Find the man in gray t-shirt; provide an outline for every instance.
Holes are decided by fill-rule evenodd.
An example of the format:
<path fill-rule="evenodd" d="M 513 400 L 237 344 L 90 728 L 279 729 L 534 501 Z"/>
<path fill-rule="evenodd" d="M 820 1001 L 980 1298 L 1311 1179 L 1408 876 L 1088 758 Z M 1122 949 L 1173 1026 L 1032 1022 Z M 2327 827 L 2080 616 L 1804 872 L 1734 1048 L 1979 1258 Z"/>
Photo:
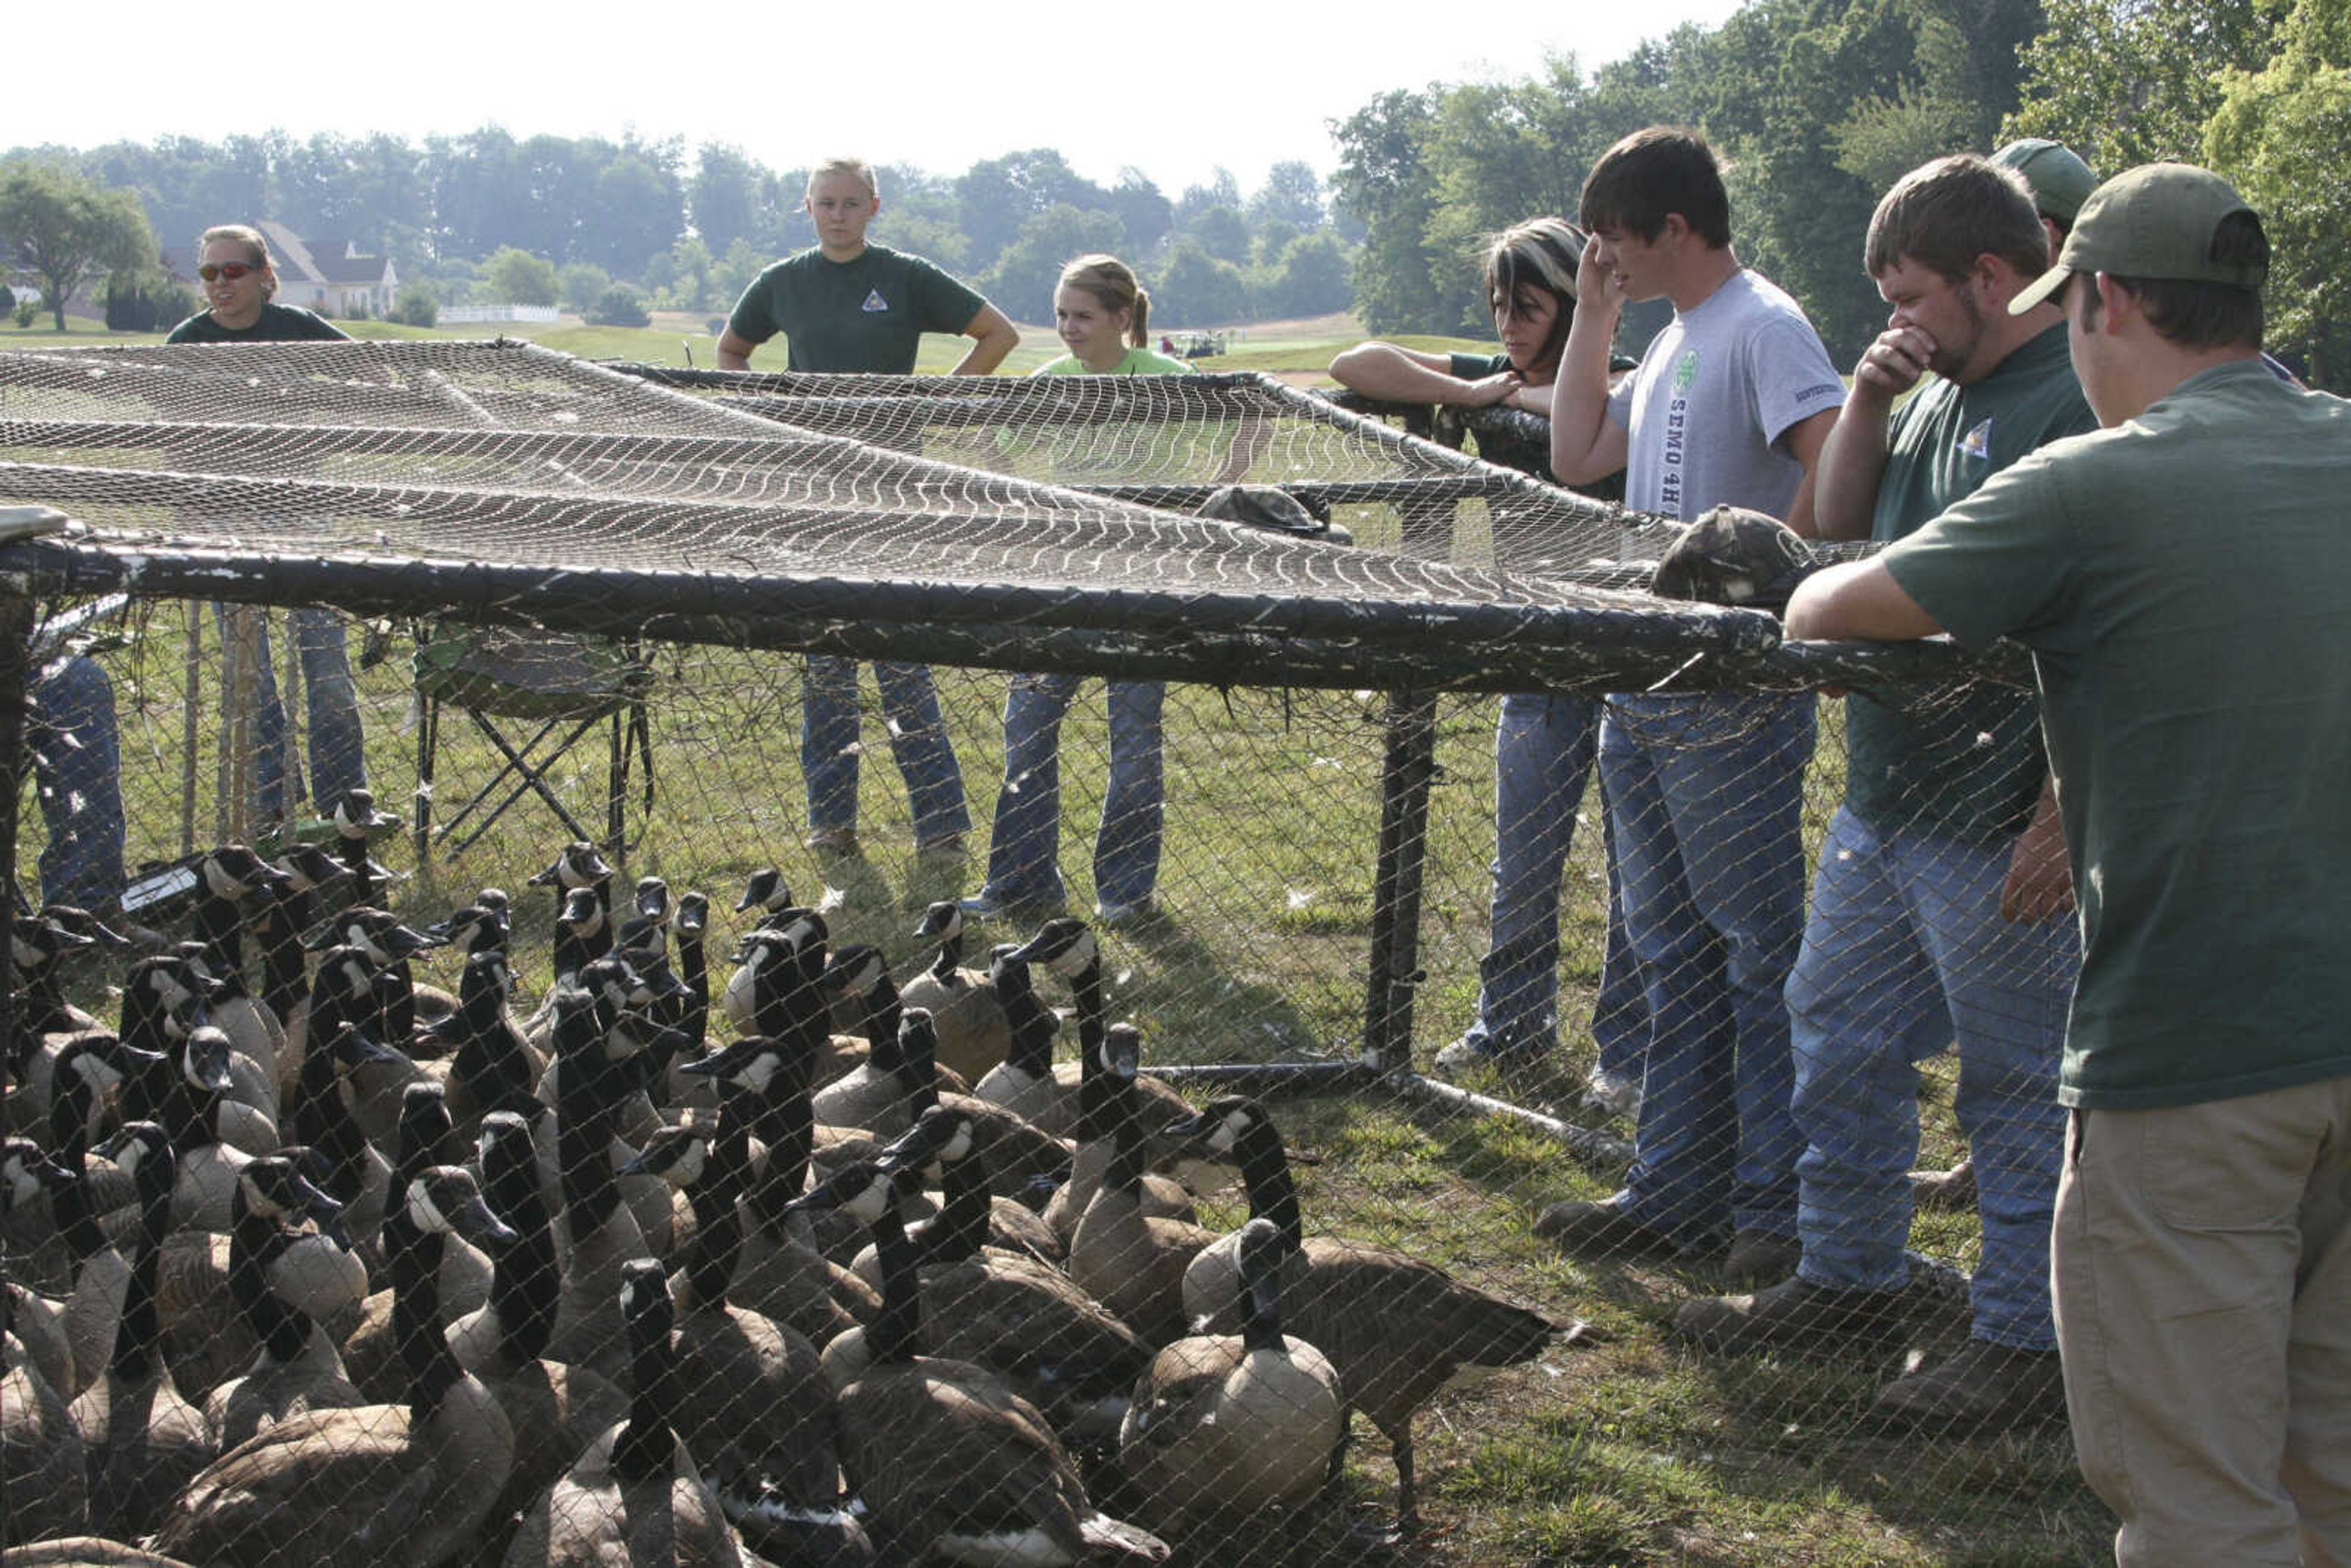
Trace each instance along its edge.
<path fill-rule="evenodd" d="M 1778 1279 L 1795 1265 L 1796 1162 L 1803 1145 L 1792 1118 L 1790 1037 L 1781 990 L 1802 938 L 1804 883 L 1801 835 L 1802 777 L 1814 740 L 1812 697 L 1782 695 L 1613 697 L 1601 738 L 1601 778 L 1623 882 L 1626 931 L 1650 1003 L 1653 1030 L 1634 1163 L 1623 1190 L 1605 1201 L 1553 1204 L 1536 1227 L 1573 1256 L 1593 1258 L 1713 1253 L 1729 1241 L 1735 1279 Z M 1771 514 L 1811 532 L 1811 469 L 1842 402 L 1843 382 L 1799 307 L 1774 285 L 1740 266 L 1729 245 L 1728 201 L 1711 152 L 1695 133 L 1655 127 L 1622 141 L 1595 164 L 1583 188 L 1582 218 L 1593 235 L 1579 269 L 1579 309 L 1554 392 L 1553 469 L 1566 484 L 1625 463 L 1630 507 L 1687 520 L 1721 503 Z M 1676 312 L 1629 380 L 1609 393 L 1605 355 L 1624 302 L 1669 298 Z"/>

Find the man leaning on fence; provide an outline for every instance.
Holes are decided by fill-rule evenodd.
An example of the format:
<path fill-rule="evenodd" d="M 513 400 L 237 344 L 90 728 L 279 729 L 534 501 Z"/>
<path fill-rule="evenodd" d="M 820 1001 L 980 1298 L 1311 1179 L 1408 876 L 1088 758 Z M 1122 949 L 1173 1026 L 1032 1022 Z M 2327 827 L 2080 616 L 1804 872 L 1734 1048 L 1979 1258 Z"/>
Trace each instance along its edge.
<path fill-rule="evenodd" d="M 1788 1025 L 1781 991 L 1802 936 L 1803 891 L 1800 791 L 1814 736 L 1812 695 L 1613 696 L 1600 738 L 1599 773 L 1622 879 L 1626 931 L 1650 1006 L 1651 1033 L 1634 1161 L 1622 1191 L 1605 1201 L 1553 1204 L 1536 1227 L 1573 1256 L 1598 1258 L 1713 1254 L 1729 1243 L 1729 1271 L 1741 1280 L 1778 1278 L 1793 1265 L 1798 1134 L 1792 1113 Z M 1563 483 L 1581 484 L 1625 465 L 1630 506 L 1688 521 L 1726 502 L 1779 517 L 1810 531 L 1812 470 L 1844 391 L 1816 332 L 1791 297 L 1739 263 L 1730 245 L 1729 199 L 1709 147 L 1694 132 L 1656 127 L 1622 140 L 1595 163 L 1583 189 L 1582 218 L 1593 235 L 1580 261 L 1576 312 L 1553 395 L 1553 470 Z M 1632 377 L 1610 390 L 1607 352 L 1625 302 L 1660 297 L 1676 308 Z"/>
<path fill-rule="evenodd" d="M 2281 382 L 2260 361 L 2268 246 L 2260 220 L 2216 174 L 2160 163 L 2111 179 L 2086 202 L 2055 266 L 2010 307 L 2062 304 L 2074 370 L 2104 429 L 2029 455 L 1879 557 L 1813 577 L 1790 607 L 1793 637 L 1911 639 L 1948 630 L 1970 646 L 2013 635 L 2032 652 L 2080 910 L 2085 956 L 2065 1040 L 2059 1096 L 2071 1109 L 2053 1238 L 2055 1319 L 2075 1448 L 2087 1479 L 2120 1518 L 2116 1559 L 2124 1565 L 2351 1563 L 2351 542 L 2340 513 L 2351 486 L 2351 403 Z"/>
<path fill-rule="evenodd" d="M 1983 1249 L 1972 1283 L 1972 1336 L 1963 1350 L 1882 1389 L 1874 1414 L 1885 1423 L 1942 1432 L 2016 1425 L 2063 1414 L 2048 1281 L 2048 1235 L 2064 1118 L 2054 1091 L 2065 1010 L 2079 964 L 2064 849 L 2032 694 L 1986 682 L 1965 688 L 1853 694 L 1847 706 L 1847 790 L 1821 851 L 1804 943 L 1786 988 L 1795 1064 L 1794 1112 L 1808 1145 L 1799 1164 L 1801 1263 L 1794 1277 L 1756 1294 L 1693 1300 L 1676 1317 L 1679 1333 L 1718 1352 L 1806 1346 L 1898 1351 L 1904 1343 L 1911 1166 L 1919 1145 L 1917 1061 L 1958 1045 L 1957 1117 L 1974 1154 Z M 2031 450 L 2095 426 L 2072 371 L 2063 318 L 2053 304 L 2011 316 L 2007 305 L 2047 268 L 2050 247 L 2022 180 L 1979 157 L 1939 158 L 1903 177 L 1878 204 L 1868 229 L 1864 264 L 1891 308 L 1888 326 L 1863 355 L 1816 476 L 1815 522 L 1823 537 L 1890 541 L 1906 536 Z"/>

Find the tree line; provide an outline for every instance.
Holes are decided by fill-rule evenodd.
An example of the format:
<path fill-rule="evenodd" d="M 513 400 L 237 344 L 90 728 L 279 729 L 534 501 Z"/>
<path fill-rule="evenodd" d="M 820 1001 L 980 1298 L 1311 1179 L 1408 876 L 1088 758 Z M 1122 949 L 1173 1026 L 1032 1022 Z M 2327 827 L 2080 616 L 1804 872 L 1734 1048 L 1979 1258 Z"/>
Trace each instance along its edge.
<path fill-rule="evenodd" d="M 2065 141 L 2104 175 L 2161 157 L 2201 162 L 2225 174 L 2263 216 L 2275 253 L 2267 297 L 2271 344 L 2319 386 L 2351 388 L 2351 189 L 2338 175 L 2351 152 L 2351 0 L 1751 0 L 1718 28 L 1685 27 L 1588 72 L 1572 56 L 1551 58 L 1527 78 L 1384 93 L 1332 127 L 1341 152 L 1332 194 L 1367 230 L 1355 273 L 1357 313 L 1374 332 L 1487 332 L 1473 260 L 1479 235 L 1536 212 L 1574 216 L 1583 172 L 1620 135 L 1661 120 L 1699 126 L 1724 157 L 1739 253 L 1802 300 L 1840 363 L 1851 363 L 1883 325 L 1886 308 L 1860 266 L 1864 234 L 1877 198 L 1898 175 L 1932 157 L 2034 134 Z"/>
<path fill-rule="evenodd" d="M 89 149 L 20 148 L 0 158 L 0 169 L 45 168 L 131 195 L 162 243 L 184 246 L 212 223 L 268 217 L 307 236 L 344 236 L 392 257 L 402 277 L 443 305 L 497 300 L 613 313 L 635 306 L 723 313 L 761 267 L 815 242 L 801 200 L 807 170 L 772 168 L 735 146 L 633 138 L 528 136 L 490 125 L 457 137 L 232 135 L 214 141 L 183 135 Z M 1050 321 L 1052 281 L 1063 261 L 1089 249 L 1116 252 L 1141 268 L 1165 319 L 1211 323 L 1345 310 L 1352 298 L 1353 240 L 1330 211 L 1321 178 L 1303 160 L 1274 164 L 1262 186 L 1246 194 L 1228 171 L 1172 197 L 1132 167 L 1106 187 L 1079 175 L 1057 150 L 1035 149 L 982 161 L 954 176 L 899 166 L 878 170 L 886 216 L 875 237 L 929 256 L 967 278 L 1019 320 Z"/>

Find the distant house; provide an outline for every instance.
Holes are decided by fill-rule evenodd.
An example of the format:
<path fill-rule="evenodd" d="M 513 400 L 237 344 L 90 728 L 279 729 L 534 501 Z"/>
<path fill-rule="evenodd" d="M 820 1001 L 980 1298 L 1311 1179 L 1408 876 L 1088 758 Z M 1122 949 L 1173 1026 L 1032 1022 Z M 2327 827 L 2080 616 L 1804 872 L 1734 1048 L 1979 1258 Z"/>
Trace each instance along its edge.
<path fill-rule="evenodd" d="M 305 308 L 329 317 L 388 316 L 395 306 L 399 284 L 394 264 L 389 256 L 360 254 L 354 241 L 340 237 L 303 239 L 282 223 L 263 219 L 255 224 L 267 239 L 277 280 L 275 302 Z M 171 276 L 193 287 L 196 282 L 196 254 L 191 246 L 166 248 L 163 261 Z"/>

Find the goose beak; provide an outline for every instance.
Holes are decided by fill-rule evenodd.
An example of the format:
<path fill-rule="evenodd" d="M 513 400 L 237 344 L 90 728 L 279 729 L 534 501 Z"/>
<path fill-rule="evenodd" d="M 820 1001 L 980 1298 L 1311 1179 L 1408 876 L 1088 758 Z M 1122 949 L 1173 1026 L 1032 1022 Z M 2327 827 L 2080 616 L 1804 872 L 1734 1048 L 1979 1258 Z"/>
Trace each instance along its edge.
<path fill-rule="evenodd" d="M 484 1246 L 503 1247 L 510 1245 L 519 1239 L 518 1233 L 500 1220 L 489 1207 L 486 1201 L 477 1192 L 451 1217 L 452 1227 L 466 1239 Z"/>
<path fill-rule="evenodd" d="M 187 1049 L 187 1071 L 189 1078 L 200 1089 L 223 1093 L 233 1086 L 229 1062 L 230 1047 L 225 1036 L 209 1035 L 201 1040 L 192 1037 Z"/>
<path fill-rule="evenodd" d="M 357 1028 L 350 1028 L 344 1030 L 336 1047 L 338 1055 L 346 1064 L 355 1066 L 367 1063 L 408 1064 L 412 1059 L 398 1050 L 376 1040 L 365 1031 Z"/>

